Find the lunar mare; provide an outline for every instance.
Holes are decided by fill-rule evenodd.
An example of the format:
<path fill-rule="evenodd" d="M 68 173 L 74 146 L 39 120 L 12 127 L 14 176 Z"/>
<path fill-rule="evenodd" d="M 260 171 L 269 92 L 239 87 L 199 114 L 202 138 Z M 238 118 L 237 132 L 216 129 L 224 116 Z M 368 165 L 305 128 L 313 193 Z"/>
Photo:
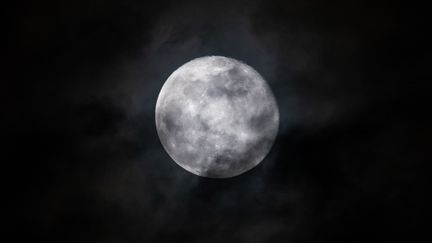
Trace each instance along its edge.
<path fill-rule="evenodd" d="M 180 67 L 171 74 L 161 89 L 156 105 L 156 129 L 162 145 L 171 158 L 179 165 L 191 173 L 201 176 L 215 178 L 228 178 L 244 173 L 259 164 L 269 152 L 277 135 L 279 123 L 279 114 L 276 101 L 270 88 L 264 79 L 251 67 L 235 59 L 219 56 L 208 56 L 192 60 Z"/>

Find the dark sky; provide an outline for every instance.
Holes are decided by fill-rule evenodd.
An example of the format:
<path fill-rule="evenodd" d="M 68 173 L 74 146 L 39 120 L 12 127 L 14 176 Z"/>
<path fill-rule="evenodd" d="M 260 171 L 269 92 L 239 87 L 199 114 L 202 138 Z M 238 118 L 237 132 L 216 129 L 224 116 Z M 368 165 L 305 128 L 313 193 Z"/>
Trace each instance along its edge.
<path fill-rule="evenodd" d="M 155 1 L 151 3 L 141 0 L 41 0 L 37 1 L 18 1 L 6 9 L 6 49 L 2 55 L 6 62 L 2 76 L 1 99 L 4 141 L 2 148 L 4 198 L 7 202 L 5 222 L 17 241 L 23 238 L 37 242 L 150 243 L 157 242 L 244 242 L 248 243 L 275 242 L 303 243 L 316 242 L 428 242 L 425 221 L 429 210 L 426 163 L 431 161 L 431 120 L 426 118 L 430 112 L 430 68 L 426 37 L 426 9 L 411 3 L 400 4 L 395 1 L 321 1 L 317 0 L 289 1 Z M 281 117 L 280 130 L 274 146 L 267 158 L 253 170 L 232 179 L 211 179 L 198 177 L 177 166 L 163 150 L 155 131 L 154 111 L 158 93 L 166 79 L 177 67 L 194 58 L 207 55 L 220 55 L 235 58 L 252 66 L 268 81 L 278 102 Z"/>

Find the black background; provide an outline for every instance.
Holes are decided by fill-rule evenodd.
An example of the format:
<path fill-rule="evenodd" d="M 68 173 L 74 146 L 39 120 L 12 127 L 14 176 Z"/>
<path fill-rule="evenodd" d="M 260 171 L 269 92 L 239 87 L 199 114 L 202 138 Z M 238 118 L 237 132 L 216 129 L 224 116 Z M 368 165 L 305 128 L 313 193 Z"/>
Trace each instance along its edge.
<path fill-rule="evenodd" d="M 426 162 L 430 161 L 431 136 L 429 90 L 426 84 L 430 81 L 426 35 L 426 8 L 394 1 L 181 1 L 82 0 L 42 1 L 20 1 L 6 7 L 6 49 L 3 55 L 5 62 L 1 88 L 4 152 L 2 156 L 7 229 L 16 241 L 26 238 L 38 242 L 352 242 L 428 242 L 425 221 L 429 210 Z M 279 134 L 271 152 L 259 166 L 238 177 L 220 180 L 197 177 L 183 170 L 168 157 L 158 140 L 154 122 L 154 109 L 158 93 L 167 77 L 178 67 L 191 59 L 206 55 L 220 55 L 236 58 L 254 67 L 269 83 L 277 99 L 281 117 Z"/>

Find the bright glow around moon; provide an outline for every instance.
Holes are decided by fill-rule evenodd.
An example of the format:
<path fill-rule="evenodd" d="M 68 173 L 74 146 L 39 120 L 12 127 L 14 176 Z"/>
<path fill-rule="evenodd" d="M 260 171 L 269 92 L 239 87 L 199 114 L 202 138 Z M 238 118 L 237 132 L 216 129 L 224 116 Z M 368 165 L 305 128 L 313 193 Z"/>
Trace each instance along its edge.
<path fill-rule="evenodd" d="M 279 120 L 278 108 L 272 92 L 265 80 L 251 67 L 235 59 L 219 56 L 208 56 L 195 59 L 180 67 L 171 74 L 161 89 L 156 106 L 156 127 L 162 145 L 172 159 L 183 168 L 190 172 L 200 176 L 216 178 L 223 178 L 232 177 L 243 173 L 253 168 L 263 160 L 270 150 L 278 132 Z"/>

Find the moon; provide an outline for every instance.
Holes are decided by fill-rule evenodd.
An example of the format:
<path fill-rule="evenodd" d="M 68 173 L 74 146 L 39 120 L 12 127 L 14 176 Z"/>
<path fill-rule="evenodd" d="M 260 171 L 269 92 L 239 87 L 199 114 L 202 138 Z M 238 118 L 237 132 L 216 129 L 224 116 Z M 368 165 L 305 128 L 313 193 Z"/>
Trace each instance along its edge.
<path fill-rule="evenodd" d="M 194 59 L 181 66 L 171 74 L 164 84 L 160 92 L 156 103 L 155 118 L 157 132 L 162 145 L 168 154 L 179 166 L 192 173 L 199 176 L 214 178 L 227 178 L 239 175 L 257 166 L 266 156 L 269 152 L 277 135 L 279 126 L 279 113 L 277 103 L 269 86 L 259 73 L 245 63 L 231 58 L 220 56 L 208 56 Z"/>

